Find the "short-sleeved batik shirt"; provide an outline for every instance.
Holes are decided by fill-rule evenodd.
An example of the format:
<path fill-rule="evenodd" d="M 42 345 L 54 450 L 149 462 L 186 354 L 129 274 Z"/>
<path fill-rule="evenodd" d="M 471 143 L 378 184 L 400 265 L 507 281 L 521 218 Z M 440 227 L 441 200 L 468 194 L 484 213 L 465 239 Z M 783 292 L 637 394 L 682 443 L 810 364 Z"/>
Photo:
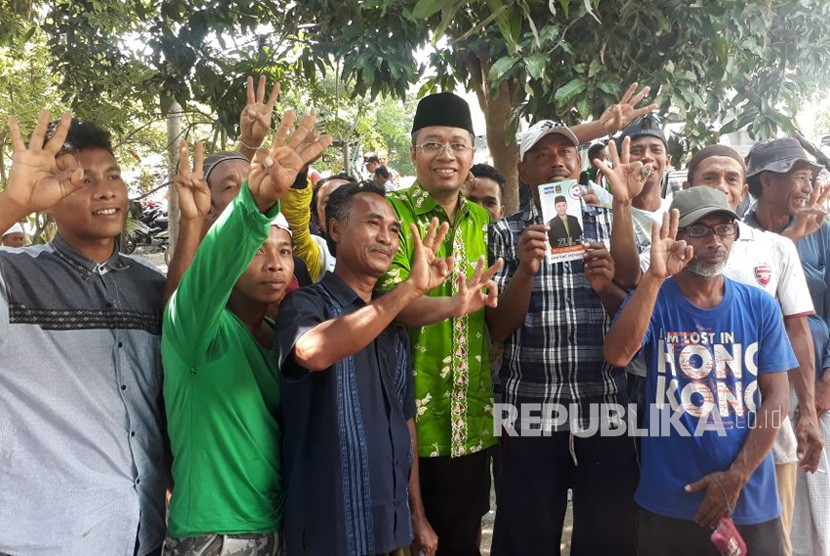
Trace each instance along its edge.
<path fill-rule="evenodd" d="M 427 326 L 409 328 L 412 347 L 419 456 L 461 456 L 479 451 L 494 444 L 492 411 L 493 397 L 488 355 L 489 342 L 482 309 L 468 315 L 449 319 Z M 409 223 L 415 223 L 423 236 L 433 216 L 450 224 L 450 230 L 437 253 L 438 257 L 455 257 L 450 276 L 438 287 L 426 294 L 433 297 L 452 296 L 458 293 L 458 276 L 471 276 L 480 256 L 487 257 L 487 230 L 491 215 L 484 209 L 460 197 L 455 222 L 450 222 L 446 212 L 436 200 L 417 183 L 410 188 L 390 193 L 387 197 L 402 223 L 399 250 L 388 272 L 380 281 L 380 289 L 388 291 L 409 276 L 411 259 L 414 249 Z"/>

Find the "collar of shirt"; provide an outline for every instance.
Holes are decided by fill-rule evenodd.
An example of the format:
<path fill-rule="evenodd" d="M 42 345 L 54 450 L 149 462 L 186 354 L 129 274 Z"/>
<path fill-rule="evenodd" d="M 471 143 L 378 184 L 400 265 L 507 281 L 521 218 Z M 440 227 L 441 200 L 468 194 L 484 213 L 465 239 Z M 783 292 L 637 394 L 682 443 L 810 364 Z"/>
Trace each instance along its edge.
<path fill-rule="evenodd" d="M 755 211 L 751 211 L 746 213 L 743 220 L 744 223 L 754 228 L 767 232 L 770 231 L 765 229 L 757 219 Z M 791 216 L 788 221 L 788 225 L 793 222 L 793 217 Z"/>
<path fill-rule="evenodd" d="M 755 216 L 755 212 L 751 211 L 746 214 L 743 221 L 744 223 L 753 228 L 763 230 L 763 228 L 757 220 Z"/>
<path fill-rule="evenodd" d="M 354 305 L 362 306 L 366 304 L 355 291 L 341 278 L 332 272 L 326 272 L 320 282 L 332 296 L 339 303 L 341 307 L 347 307 Z"/>
<path fill-rule="evenodd" d="M 129 266 L 116 248 L 108 259 L 104 262 L 100 264 L 90 259 L 70 245 L 57 234 L 51 243 L 59 257 L 86 276 L 93 273 L 97 273 L 103 275 L 110 271 L 118 271 L 127 269 Z"/>
<path fill-rule="evenodd" d="M 431 213 L 438 210 L 444 211 L 443 207 L 438 203 L 436 199 L 417 182 L 410 189 L 405 192 L 405 195 L 410 197 L 415 214 L 419 216 Z M 468 203 L 465 197 L 458 192 L 459 200 L 456 212 L 457 218 L 466 216 L 468 209 Z"/>

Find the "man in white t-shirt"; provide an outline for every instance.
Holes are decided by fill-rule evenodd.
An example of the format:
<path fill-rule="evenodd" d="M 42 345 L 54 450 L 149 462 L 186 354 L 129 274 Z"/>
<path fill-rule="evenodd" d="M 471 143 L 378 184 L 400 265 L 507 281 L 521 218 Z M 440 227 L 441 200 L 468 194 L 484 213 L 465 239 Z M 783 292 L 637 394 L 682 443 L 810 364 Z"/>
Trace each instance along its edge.
<path fill-rule="evenodd" d="M 617 151 L 621 151 L 626 137 L 630 141 L 627 161 L 642 163 L 646 169 L 646 180 L 641 191 L 628 202 L 624 214 L 614 213 L 614 220 L 629 219 L 632 226 L 632 234 L 618 234 L 612 239 L 610 250 L 616 267 L 616 276 L 638 276 L 634 253 L 648 253 L 650 248 L 652 227 L 655 222 L 660 223 L 670 204 L 667 200 L 661 198 L 661 188 L 669 163 L 666 139 L 657 116 L 647 115 L 628 125 L 615 140 Z M 631 402 L 636 404 L 638 412 L 638 424 L 642 424 L 645 408 L 645 388 L 646 366 L 642 355 L 638 355 L 625 368 L 627 375 L 627 393 Z M 589 195 L 585 202 L 607 208 L 613 208 L 613 198 L 610 191 L 593 183 L 589 187 Z M 618 282 L 621 287 L 632 289 L 637 283 Z"/>

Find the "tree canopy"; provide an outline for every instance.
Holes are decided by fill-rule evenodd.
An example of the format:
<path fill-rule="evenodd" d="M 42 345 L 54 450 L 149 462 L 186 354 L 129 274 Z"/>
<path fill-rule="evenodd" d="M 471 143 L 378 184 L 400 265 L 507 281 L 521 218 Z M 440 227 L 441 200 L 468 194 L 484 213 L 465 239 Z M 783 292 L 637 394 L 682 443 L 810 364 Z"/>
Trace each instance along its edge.
<path fill-rule="evenodd" d="M 830 3 L 823 0 L 581 0 L 265 0 L 255 3 L 230 0 L 220 7 L 202 0 L 10 0 L 12 10 L 0 18 L 0 45 L 27 43 L 35 26 L 42 29 L 61 95 L 60 101 L 80 115 L 112 116 L 113 128 L 132 120 L 122 114 L 162 116 L 172 100 L 214 122 L 217 141 L 233 136 L 245 93 L 240 85 L 247 74 L 264 74 L 283 83 L 288 97 L 329 103 L 323 123 L 342 136 L 361 127 L 352 121 L 347 126 L 337 119 L 351 113 L 365 117 L 364 106 L 379 98 L 412 99 L 429 91 L 463 88 L 476 92 L 487 121 L 487 141 L 496 165 L 515 181 L 515 133 L 520 119 L 553 118 L 572 125 L 596 117 L 634 81 L 650 85 L 664 118 L 685 124 L 684 133 L 670 146 L 675 163 L 721 134 L 743 128 L 759 140 L 783 130 L 794 134 L 793 118 L 803 100 L 828 79 L 830 51 Z M 386 142 L 390 150 L 405 150 L 404 144 L 389 145 L 394 132 L 382 134 L 385 111 L 373 114 L 379 125 L 363 126 L 367 144 Z M 508 206 L 515 206 L 515 190 L 508 197 Z"/>
<path fill-rule="evenodd" d="M 633 81 L 651 85 L 662 114 L 672 121 L 685 123 L 684 134 L 670 146 L 675 163 L 722 134 L 746 127 L 752 138 L 772 137 L 780 128 L 793 134 L 793 117 L 807 94 L 829 74 L 826 62 L 830 53 L 830 5 L 822 0 L 764 0 L 746 1 L 626 0 L 613 2 L 600 0 L 417 0 L 340 1 L 336 10 L 330 0 L 309 0 L 293 4 L 285 20 L 299 30 L 308 26 L 313 32 L 300 60 L 309 68 L 319 55 L 344 59 L 343 74 L 355 77 L 359 92 L 402 94 L 406 86 L 429 74 L 423 92 L 460 86 L 476 92 L 488 121 L 488 142 L 498 165 L 508 172 L 515 163 L 515 125 L 517 118 L 554 118 L 570 125 L 597 117 Z M 417 65 L 413 52 L 430 43 L 429 68 Z"/>

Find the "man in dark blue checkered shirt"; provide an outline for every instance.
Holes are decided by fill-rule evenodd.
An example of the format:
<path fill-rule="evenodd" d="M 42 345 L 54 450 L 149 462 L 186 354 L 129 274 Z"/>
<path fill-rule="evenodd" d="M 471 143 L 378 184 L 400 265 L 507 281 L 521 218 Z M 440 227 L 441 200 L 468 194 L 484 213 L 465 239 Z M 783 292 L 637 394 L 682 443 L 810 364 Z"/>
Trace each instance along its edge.
<path fill-rule="evenodd" d="M 572 489 L 574 500 L 573 554 L 634 554 L 634 492 L 637 474 L 633 439 L 618 430 L 602 432 L 600 416 L 613 404 L 627 405 L 624 371 L 610 366 L 603 359 L 602 348 L 609 321 L 606 311 L 615 312 L 625 293 L 613 283 L 614 267 L 606 247 L 610 242 L 612 211 L 583 206 L 583 228 L 587 248 L 584 260 L 550 264 L 545 257 L 547 229 L 541 214 L 538 185 L 578 178 L 581 167 L 577 139 L 570 129 L 542 120 L 525 132 L 521 139 L 519 177 L 530 187 L 532 195 L 519 212 L 491 226 L 489 245 L 491 259 L 504 258 L 504 267 L 495 277 L 501 293 L 498 307 L 486 314 L 493 340 L 506 342 L 501 374 L 505 405 L 495 409 L 496 423 L 506 424 L 502 439 L 504 468 L 498 495 L 493 554 L 558 554 L 568 489 Z"/>

